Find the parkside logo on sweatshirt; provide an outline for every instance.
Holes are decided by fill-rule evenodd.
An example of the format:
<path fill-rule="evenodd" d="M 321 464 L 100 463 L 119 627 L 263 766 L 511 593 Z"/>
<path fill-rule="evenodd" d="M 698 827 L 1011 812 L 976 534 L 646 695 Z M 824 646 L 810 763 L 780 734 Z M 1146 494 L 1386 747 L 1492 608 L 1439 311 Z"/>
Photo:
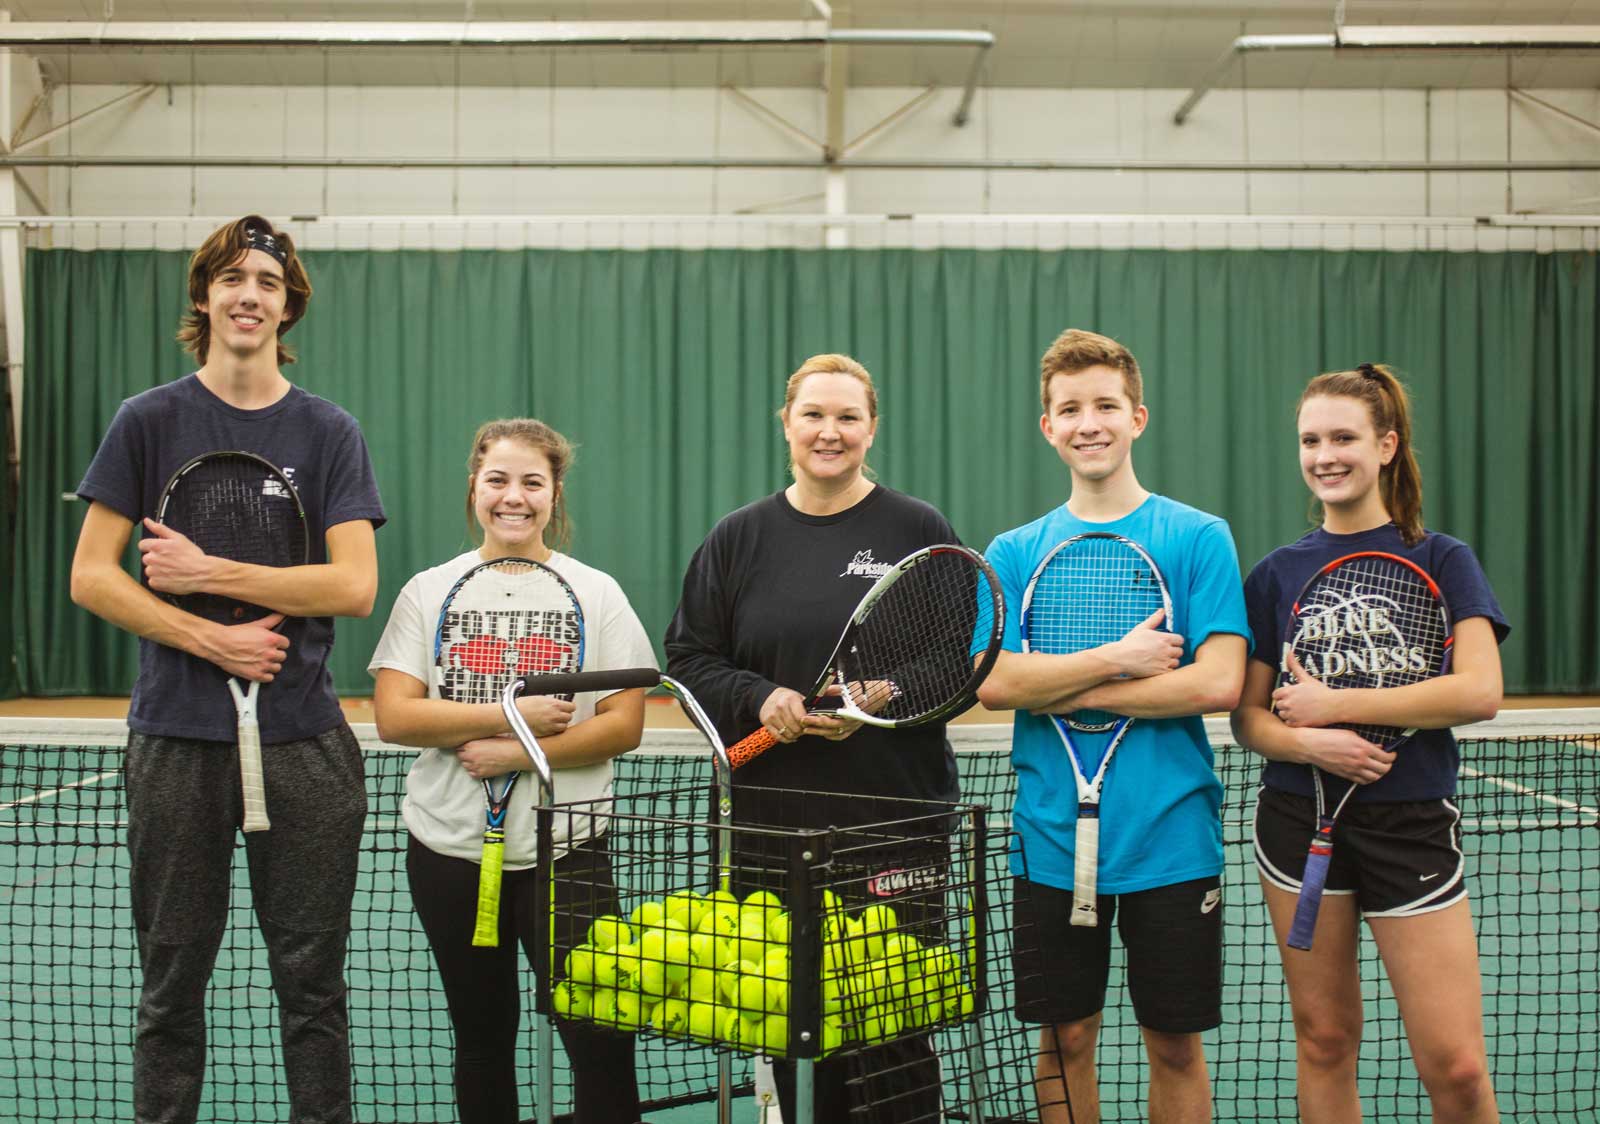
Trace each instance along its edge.
<path fill-rule="evenodd" d="M 871 549 L 856 552 L 839 577 L 863 577 L 874 581 L 886 574 L 893 568 L 893 564 L 875 561 Z"/>

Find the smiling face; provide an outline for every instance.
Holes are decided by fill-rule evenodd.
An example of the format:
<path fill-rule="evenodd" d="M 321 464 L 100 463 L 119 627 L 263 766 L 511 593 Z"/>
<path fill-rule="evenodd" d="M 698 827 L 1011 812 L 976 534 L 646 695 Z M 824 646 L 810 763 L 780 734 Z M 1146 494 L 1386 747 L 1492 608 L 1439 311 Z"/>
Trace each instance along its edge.
<path fill-rule="evenodd" d="M 1049 381 L 1046 409 L 1040 421 L 1042 433 L 1078 481 L 1097 482 L 1111 478 L 1127 465 L 1134 440 L 1143 432 L 1149 415 L 1144 405 L 1134 406 L 1127 394 L 1124 373 L 1109 366 L 1097 365 L 1069 374 L 1055 374 Z"/>
<path fill-rule="evenodd" d="M 560 490 L 554 482 L 549 457 L 542 451 L 509 437 L 491 442 L 472 481 L 472 509 L 485 538 L 481 554 L 486 559 L 509 556 L 529 557 L 542 562 L 549 553 L 543 540 Z"/>
<path fill-rule="evenodd" d="M 264 347 L 276 348 L 279 331 L 284 319 L 287 297 L 283 267 L 272 257 L 261 250 L 246 250 L 231 263 L 216 272 L 208 283 L 205 303 L 196 305 L 197 311 L 209 319 L 210 342 L 239 357 L 255 355 Z"/>
<path fill-rule="evenodd" d="M 1393 430 L 1380 435 L 1375 430 L 1369 408 L 1363 401 L 1352 397 L 1321 395 L 1308 398 L 1301 405 L 1298 417 L 1300 467 L 1307 486 L 1324 508 L 1351 511 L 1371 503 L 1381 504 L 1379 485 L 1383 467 L 1393 461 L 1399 439 Z"/>
<path fill-rule="evenodd" d="M 834 488 L 854 482 L 860 476 L 867 451 L 872 447 L 876 426 L 864 384 L 851 374 L 813 372 L 802 380 L 782 417 L 785 437 L 797 479 Z"/>

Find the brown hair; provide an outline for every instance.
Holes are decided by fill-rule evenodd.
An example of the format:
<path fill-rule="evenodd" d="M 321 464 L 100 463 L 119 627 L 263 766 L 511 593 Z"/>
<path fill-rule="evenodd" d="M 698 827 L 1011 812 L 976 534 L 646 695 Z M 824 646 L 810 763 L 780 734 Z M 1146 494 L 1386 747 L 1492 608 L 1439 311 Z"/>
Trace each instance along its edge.
<path fill-rule="evenodd" d="M 286 256 L 283 266 L 286 295 L 284 317 L 278 328 L 277 360 L 280 365 L 293 363 L 296 355 L 281 339 L 304 315 L 312 290 L 308 276 L 288 234 L 274 228 L 269 221 L 259 215 L 250 215 L 215 230 L 194 253 L 189 261 L 188 284 L 189 308 L 183 315 L 176 339 L 203 365 L 208 355 L 211 331 L 209 315 L 199 311 L 198 306 L 207 303 L 209 286 L 217 274 L 236 263 L 252 246 L 251 234 L 268 237 Z"/>
<path fill-rule="evenodd" d="M 469 534 L 473 541 L 479 541 L 474 509 L 474 487 L 485 455 L 493 444 L 501 440 L 511 440 L 542 453 L 549 462 L 552 476 L 551 485 L 555 492 L 550 521 L 546 529 L 545 546 L 555 550 L 565 550 L 572 538 L 572 525 L 565 501 L 563 481 L 575 458 L 575 446 L 546 423 L 531 417 L 490 420 L 480 426 L 474 438 L 467 465 L 469 473 L 465 507 Z"/>
<path fill-rule="evenodd" d="M 1142 376 L 1137 362 L 1129 350 L 1117 341 L 1105 336 L 1079 329 L 1067 329 L 1060 334 L 1045 352 L 1041 360 L 1040 396 L 1043 409 L 1048 412 L 1050 405 L 1050 383 L 1055 376 L 1075 374 L 1096 366 L 1104 366 L 1120 371 L 1123 377 L 1124 390 L 1134 408 L 1142 405 Z"/>
<path fill-rule="evenodd" d="M 779 413 L 779 418 L 785 418 L 792 405 L 805 378 L 813 374 L 843 374 L 854 378 L 863 386 L 867 399 L 869 418 L 875 421 L 879 415 L 876 389 L 872 376 L 861 363 L 848 355 L 833 353 L 825 353 L 809 357 L 787 380 L 784 403 Z"/>
<path fill-rule="evenodd" d="M 1404 385 L 1386 365 L 1365 363 L 1355 369 L 1321 374 L 1309 381 L 1296 406 L 1296 418 L 1303 404 L 1313 397 L 1338 397 L 1353 398 L 1365 403 L 1376 434 L 1381 437 L 1392 430 L 1398 439 L 1394 458 L 1381 468 L 1379 482 L 1380 496 L 1386 510 L 1407 545 L 1414 545 L 1423 538 L 1421 473 L 1414 454 L 1410 400 Z M 1322 516 L 1320 503 L 1313 498 L 1311 505 L 1311 519 L 1320 523 Z"/>

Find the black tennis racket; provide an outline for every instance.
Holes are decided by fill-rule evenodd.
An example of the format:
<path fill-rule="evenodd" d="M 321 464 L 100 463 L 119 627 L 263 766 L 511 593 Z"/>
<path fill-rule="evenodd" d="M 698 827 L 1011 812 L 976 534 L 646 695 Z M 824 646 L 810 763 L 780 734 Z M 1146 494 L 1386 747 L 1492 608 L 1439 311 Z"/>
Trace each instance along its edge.
<path fill-rule="evenodd" d="M 1054 547 L 1036 569 L 1027 586 L 1020 616 L 1022 651 L 1067 655 L 1117 642 L 1160 610 L 1166 611 L 1161 628 L 1171 630 L 1172 603 L 1159 567 L 1142 547 L 1121 535 L 1094 531 L 1072 537 Z M 1100 804 L 1109 765 L 1134 719 L 1102 711 L 1079 710 L 1067 715 L 1050 715 L 1073 769 L 1078 801 L 1074 849 L 1074 897 L 1070 924 L 1088 927 L 1098 925 L 1097 892 Z M 1109 743 L 1091 772 L 1091 760 L 1073 735 L 1110 733 Z"/>
<path fill-rule="evenodd" d="M 1381 552 L 1362 552 L 1341 557 L 1327 564 L 1309 580 L 1294 603 L 1286 632 L 1280 686 L 1296 681 L 1287 668 L 1287 653 L 1292 652 L 1307 672 L 1332 689 L 1389 688 L 1423 681 L 1448 671 L 1453 647 L 1453 631 L 1446 600 L 1429 574 L 1407 559 Z M 1287 942 L 1288 947 L 1310 950 L 1333 850 L 1333 833 L 1337 819 L 1358 786 L 1351 781 L 1329 815 L 1324 784 L 1334 779 L 1312 768 L 1318 817 Z M 1342 725 L 1383 750 L 1392 750 L 1415 733 L 1415 728 L 1369 725 Z"/>
<path fill-rule="evenodd" d="M 552 569 L 527 558 L 501 558 L 476 565 L 456 582 L 443 602 L 436 628 L 434 650 L 440 698 L 456 702 L 500 705 L 502 691 L 513 679 L 548 672 L 577 672 L 582 669 L 585 631 L 581 607 L 568 582 Z M 480 862 L 479 892 L 472 945 L 479 947 L 497 947 L 507 805 L 520 774 L 517 770 L 485 781 L 486 823 Z"/>
<path fill-rule="evenodd" d="M 856 608 L 811 693 L 807 709 L 818 707 L 832 686 L 839 687 L 838 708 L 826 712 L 883 728 L 907 727 L 951 717 L 975 701 L 977 689 L 994 664 L 1000 645 L 1004 619 L 1003 597 L 998 580 L 982 555 L 959 544 L 924 547 L 895 564 L 869 589 Z M 764 727 L 728 749 L 730 763 L 736 769 L 778 743 Z"/>
<path fill-rule="evenodd" d="M 278 567 L 305 565 L 309 560 L 309 539 L 303 509 L 295 489 L 284 473 L 262 457 L 244 451 L 217 451 L 197 456 L 178 469 L 166 484 L 157 506 L 155 520 L 186 536 L 205 554 L 247 564 Z M 243 802 L 243 831 L 252 832 L 271 828 L 266 803 L 257 708 L 260 681 L 250 681 L 244 688 L 231 676 L 226 681 L 237 710 L 237 735 Z M 179 608 L 223 625 L 236 625 L 267 617 L 272 610 L 217 594 L 193 593 L 168 597 Z"/>

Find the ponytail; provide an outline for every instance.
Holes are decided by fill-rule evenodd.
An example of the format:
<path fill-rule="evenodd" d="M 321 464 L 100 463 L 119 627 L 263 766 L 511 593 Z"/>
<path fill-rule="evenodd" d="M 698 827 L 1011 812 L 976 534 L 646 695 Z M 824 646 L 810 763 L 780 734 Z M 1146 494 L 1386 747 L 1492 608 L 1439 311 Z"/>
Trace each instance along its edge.
<path fill-rule="evenodd" d="M 1411 403 L 1405 387 L 1390 368 L 1382 364 L 1361 363 L 1356 369 L 1321 374 L 1310 381 L 1296 406 L 1296 414 L 1307 400 L 1316 397 L 1345 397 L 1357 399 L 1365 403 L 1375 431 L 1380 438 L 1392 430 L 1397 436 L 1396 452 L 1389 464 L 1382 467 L 1379 480 L 1380 497 L 1387 512 L 1407 545 L 1414 545 L 1423 538 L 1422 507 L 1422 481 L 1413 446 Z M 1313 519 L 1320 519 L 1319 505 L 1313 500 Z"/>

